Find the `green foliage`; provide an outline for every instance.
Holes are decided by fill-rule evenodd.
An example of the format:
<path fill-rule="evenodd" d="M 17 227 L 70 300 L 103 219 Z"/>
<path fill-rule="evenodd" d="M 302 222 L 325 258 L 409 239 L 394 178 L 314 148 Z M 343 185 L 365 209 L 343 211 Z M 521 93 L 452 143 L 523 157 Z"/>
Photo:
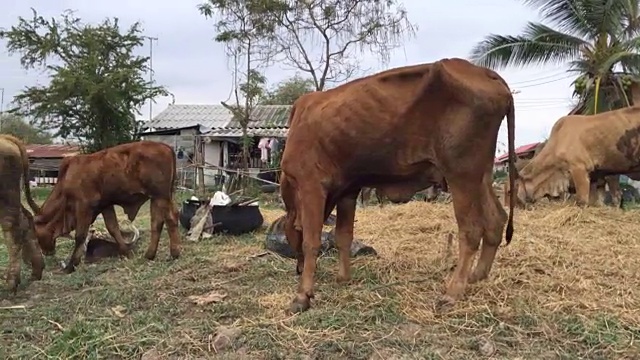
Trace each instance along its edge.
<path fill-rule="evenodd" d="M 640 74 L 640 54 L 637 47 L 640 42 L 640 23 L 637 18 L 640 11 L 640 0 L 623 1 L 561 0 L 525 0 L 524 2 L 538 10 L 543 20 L 551 25 L 529 22 L 520 36 L 511 36 L 490 34 L 472 49 L 471 58 L 477 64 L 497 69 L 512 65 L 518 67 L 541 64 L 553 64 L 570 63 L 570 71 L 579 74 L 574 83 L 574 95 L 579 101 L 574 113 L 590 114 L 614 109 L 630 105 L 631 86 L 639 81 L 629 76 Z"/>
<path fill-rule="evenodd" d="M 21 139 L 25 144 L 52 144 L 52 135 L 46 131 L 37 128 L 23 120 L 22 118 L 14 114 L 0 115 L 1 130 L 0 133 L 9 134 Z"/>
<path fill-rule="evenodd" d="M 17 105 L 12 112 L 33 116 L 37 125 L 42 128 L 55 130 L 55 135 L 65 138 L 72 136 L 79 139 L 85 151 L 91 152 L 134 140 L 141 124 L 135 120 L 135 113 L 140 114 L 139 107 L 149 100 L 169 94 L 164 87 L 155 86 L 144 79 L 144 74 L 148 69 L 149 58 L 133 54 L 144 42 L 140 23 L 135 23 L 127 29 L 121 29 L 117 18 L 107 19 L 96 25 L 83 24 L 71 11 L 65 11 L 59 18 L 45 19 L 33 10 L 32 19 L 18 18 L 18 24 L 0 32 L 0 38 L 5 39 L 10 54 L 19 53 L 22 66 L 26 69 L 42 68 L 50 74 L 50 83 L 46 86 L 30 86 L 13 99 Z"/>
<path fill-rule="evenodd" d="M 295 76 L 283 81 L 279 83 L 272 89 L 266 92 L 261 104 L 268 105 L 291 105 L 301 96 L 307 93 L 315 91 L 315 86 L 313 80 L 309 78 L 304 78 L 297 74 Z"/>

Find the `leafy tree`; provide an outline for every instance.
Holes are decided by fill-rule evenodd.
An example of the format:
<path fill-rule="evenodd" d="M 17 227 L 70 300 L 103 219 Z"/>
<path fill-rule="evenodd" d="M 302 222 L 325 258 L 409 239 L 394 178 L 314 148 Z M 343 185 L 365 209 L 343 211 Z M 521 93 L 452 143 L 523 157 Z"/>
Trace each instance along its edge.
<path fill-rule="evenodd" d="M 382 63 L 388 63 L 391 51 L 401 45 L 401 40 L 406 36 L 413 36 L 417 27 L 408 21 L 406 10 L 394 0 L 243 0 L 207 0 L 199 9 L 207 9 L 224 7 L 228 9 L 237 8 L 240 3 L 254 25 L 253 40 L 261 45 L 262 51 L 270 60 L 277 59 L 279 63 L 301 71 L 311 78 L 316 90 L 324 90 L 328 83 L 340 83 L 352 77 L 360 69 L 361 54 L 368 52 L 375 54 Z"/>
<path fill-rule="evenodd" d="M 273 30 L 271 23 L 259 14 L 263 13 L 262 7 L 268 3 L 258 0 L 210 0 L 209 2 L 198 6 L 200 13 L 207 18 L 218 16 L 219 20 L 215 24 L 217 34 L 214 41 L 224 44 L 228 58 L 233 60 L 233 64 L 235 104 L 220 103 L 230 110 L 242 129 L 243 134 L 242 149 L 242 167 L 246 175 L 248 171 L 248 164 L 251 142 L 247 130 L 253 110 L 263 96 L 266 79 L 261 72 L 262 68 L 269 62 L 270 54 L 265 44 Z M 242 186 L 248 185 L 243 176 Z"/>
<path fill-rule="evenodd" d="M 279 83 L 272 89 L 266 92 L 260 104 L 269 105 L 291 105 L 301 96 L 307 93 L 315 91 L 315 86 L 313 80 L 309 78 L 304 78 L 297 74 L 295 76 L 283 81 Z"/>
<path fill-rule="evenodd" d="M 46 131 L 37 128 L 31 125 L 15 114 L 7 114 L 5 115 L 0 115 L 0 119 L 1 129 L 0 133 L 9 134 L 17 137 L 27 144 L 52 144 L 52 135 Z"/>
<path fill-rule="evenodd" d="M 640 43 L 640 0 L 618 1 L 569 0 L 524 0 L 526 4 L 539 10 L 543 23 L 529 22 L 522 33 L 516 36 L 490 34 L 472 49 L 471 58 L 477 64 L 497 69 L 507 66 L 521 66 L 569 63 L 571 72 L 577 73 L 574 83 L 574 95 L 580 100 L 572 113 L 592 114 L 631 105 L 630 94 L 637 91 L 640 72 L 640 55 L 637 48 Z"/>
<path fill-rule="evenodd" d="M 122 30 L 117 18 L 107 19 L 96 25 L 83 24 L 71 11 L 66 11 L 58 18 L 46 19 L 33 10 L 32 19 L 18 18 L 18 23 L 7 30 L 0 31 L 0 38 L 6 39 L 9 54 L 19 53 L 22 67 L 26 69 L 42 68 L 50 74 L 50 83 L 46 86 L 30 86 L 13 99 L 17 106 L 12 112 L 33 116 L 36 125 L 44 129 L 54 129 L 56 136 L 78 138 L 85 151 L 91 152 L 134 140 L 141 125 L 135 118 L 135 113 L 141 114 L 138 109 L 148 100 L 168 94 L 164 87 L 155 86 L 143 78 L 148 68 L 149 57 L 134 55 L 134 51 L 144 44 L 140 23 L 135 23 L 127 29 Z"/>

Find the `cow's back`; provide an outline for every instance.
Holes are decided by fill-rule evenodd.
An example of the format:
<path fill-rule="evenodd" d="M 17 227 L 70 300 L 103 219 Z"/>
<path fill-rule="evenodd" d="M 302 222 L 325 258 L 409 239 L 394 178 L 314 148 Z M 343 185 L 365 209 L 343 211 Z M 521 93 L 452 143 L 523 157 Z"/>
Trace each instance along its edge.
<path fill-rule="evenodd" d="M 22 175 L 22 157 L 20 151 L 20 149 L 12 139 L 9 139 L 7 135 L 0 135 L 0 200 L 3 204 L 3 206 L 14 205 L 16 198 L 19 202 L 20 196 L 20 182 Z"/>
<path fill-rule="evenodd" d="M 597 168 L 602 164 L 607 164 L 611 167 L 625 169 L 630 159 L 626 158 L 625 153 L 629 153 L 633 156 L 633 152 L 637 151 L 632 144 L 640 138 L 640 107 L 630 107 L 606 112 L 595 115 L 568 115 L 558 120 L 558 130 L 551 133 L 550 142 L 553 140 L 554 153 L 569 162 L 574 164 L 579 163 L 584 164 L 588 168 Z M 624 136 L 629 137 L 628 146 L 624 146 Z M 621 147 L 622 151 L 617 148 Z"/>
<path fill-rule="evenodd" d="M 65 194 L 81 192 L 88 195 L 103 199 L 108 198 L 118 202 L 126 202 L 130 194 L 144 194 L 152 198 L 159 196 L 172 190 L 175 177 L 175 162 L 174 153 L 170 146 L 162 143 L 150 141 L 137 141 L 102 150 L 91 154 L 79 155 L 65 159 L 61 167 L 62 177 L 58 182 Z"/>
<path fill-rule="evenodd" d="M 329 90 L 305 94 L 294 103 L 294 113 L 291 118 L 287 142 L 283 156 L 283 169 L 287 168 L 287 157 L 296 158 L 296 164 L 306 164 L 306 166 L 328 166 L 331 162 L 339 161 L 344 164 L 361 157 L 370 157 L 372 148 L 380 148 L 388 146 L 398 128 L 396 122 L 400 120 L 399 116 L 415 97 L 424 77 L 428 75 L 431 64 L 424 64 L 393 69 L 356 80 Z M 299 157 L 305 157 L 305 161 L 301 162 Z"/>

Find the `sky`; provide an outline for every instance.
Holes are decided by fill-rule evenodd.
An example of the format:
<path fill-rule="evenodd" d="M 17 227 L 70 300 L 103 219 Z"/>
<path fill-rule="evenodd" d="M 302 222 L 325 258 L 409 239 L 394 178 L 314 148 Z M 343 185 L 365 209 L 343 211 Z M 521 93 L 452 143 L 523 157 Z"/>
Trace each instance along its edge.
<path fill-rule="evenodd" d="M 232 87 L 232 73 L 222 45 L 212 41 L 215 35 L 213 20 L 204 18 L 195 7 L 205 0 L 111 0 L 107 1 L 71 0 L 4 0 L 0 14 L 0 27 L 6 28 L 16 23 L 19 16 L 31 17 L 31 6 L 45 17 L 57 16 L 67 9 L 72 9 L 86 22 L 99 22 L 108 17 L 118 17 L 124 26 L 138 21 L 142 23 L 145 35 L 158 38 L 153 45 L 153 59 L 154 79 L 175 95 L 175 104 L 216 104 L 229 98 Z M 408 12 L 409 20 L 418 26 L 416 35 L 393 53 L 389 65 L 380 64 L 373 56 L 362 55 L 362 65 L 374 72 L 393 67 L 429 62 L 448 57 L 467 58 L 472 47 L 490 33 L 505 35 L 518 35 L 528 21 L 540 21 L 537 12 L 525 6 L 519 0 L 450 0 L 446 1 L 400 0 Z M 498 71 L 516 92 L 516 146 L 544 140 L 557 120 L 571 109 L 570 78 L 563 67 L 531 67 L 524 68 L 509 68 Z M 0 41 L 0 88 L 4 89 L 4 107 L 25 86 L 48 83 L 47 76 L 33 70 L 25 71 L 21 68 L 18 55 L 9 56 L 4 42 Z M 266 74 L 271 85 L 294 75 L 294 71 L 273 66 Z M 152 111 L 154 117 L 172 102 L 172 97 L 156 98 Z M 507 133 L 505 119 L 498 138 L 498 154 L 506 151 Z M 140 119 L 149 119 L 149 104 L 141 109 Z M 149 44 L 142 51 L 148 54 Z"/>

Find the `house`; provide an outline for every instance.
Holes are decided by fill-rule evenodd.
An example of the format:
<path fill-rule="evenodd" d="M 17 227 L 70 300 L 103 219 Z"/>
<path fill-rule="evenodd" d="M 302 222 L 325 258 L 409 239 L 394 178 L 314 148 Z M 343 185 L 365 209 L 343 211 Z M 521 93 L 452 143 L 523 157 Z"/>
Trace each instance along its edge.
<path fill-rule="evenodd" d="M 45 145 L 30 144 L 25 147 L 29 158 L 30 168 L 30 179 L 36 181 L 40 185 L 53 185 L 57 183 L 58 171 L 61 162 L 64 157 L 76 155 L 80 152 L 79 147 L 74 145 L 49 144 Z"/>
<path fill-rule="evenodd" d="M 534 155 L 536 148 L 541 142 L 537 142 L 520 146 L 515 149 L 515 152 L 518 159 L 531 159 Z M 494 171 L 508 171 L 508 153 L 505 153 L 494 160 Z"/>
<path fill-rule="evenodd" d="M 179 178 L 184 187 L 192 185 L 196 175 L 196 169 L 192 163 L 205 163 L 204 178 L 205 185 L 218 185 L 223 181 L 224 169 L 241 169 L 241 153 L 243 137 L 241 127 L 230 110 L 221 105 L 171 104 L 145 125 L 140 135 L 144 139 L 167 143 L 172 146 L 178 155 Z M 268 149 L 263 150 L 259 147 L 261 139 L 276 139 L 280 141 L 286 138 L 288 118 L 291 106 L 286 105 L 260 105 L 253 109 L 247 131 L 251 140 L 249 162 L 249 171 L 254 174 L 268 167 L 273 156 Z M 261 161 L 263 151 L 267 152 L 267 161 Z M 203 159 L 198 159 L 198 154 L 202 154 Z"/>

